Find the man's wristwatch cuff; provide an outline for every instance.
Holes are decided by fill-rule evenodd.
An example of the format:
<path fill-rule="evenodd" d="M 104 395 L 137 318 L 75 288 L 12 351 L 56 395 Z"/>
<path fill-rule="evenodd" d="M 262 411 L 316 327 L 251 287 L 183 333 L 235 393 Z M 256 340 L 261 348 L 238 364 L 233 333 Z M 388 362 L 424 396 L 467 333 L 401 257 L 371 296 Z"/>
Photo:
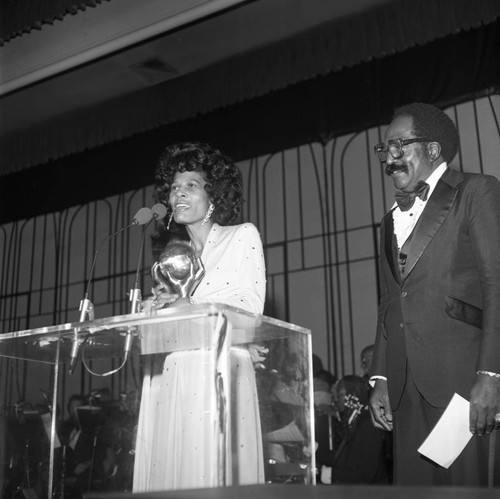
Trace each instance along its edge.
<path fill-rule="evenodd" d="M 377 380 L 383 380 L 387 381 L 387 378 L 383 376 L 379 375 L 374 375 L 370 377 L 369 381 L 369 385 L 373 388 Z"/>
<path fill-rule="evenodd" d="M 483 370 L 479 370 L 475 373 L 478 375 L 485 375 L 496 378 L 500 378 L 500 374 L 499 373 Z"/>

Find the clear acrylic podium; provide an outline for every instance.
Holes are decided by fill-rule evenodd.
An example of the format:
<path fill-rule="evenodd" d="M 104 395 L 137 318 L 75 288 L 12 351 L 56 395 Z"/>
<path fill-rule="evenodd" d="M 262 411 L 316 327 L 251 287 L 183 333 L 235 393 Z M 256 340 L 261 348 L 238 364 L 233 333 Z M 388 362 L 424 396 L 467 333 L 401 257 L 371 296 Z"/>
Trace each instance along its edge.
<path fill-rule="evenodd" d="M 98 480 L 92 473 L 95 461 L 90 466 L 87 490 L 131 492 L 132 467 L 137 466 L 138 438 L 142 433 L 140 417 L 149 418 L 145 411 L 145 389 L 142 385 L 153 365 L 166 366 L 166 358 L 188 358 L 202 351 L 204 361 L 195 369 L 204 394 L 188 393 L 189 397 L 199 397 L 207 424 L 215 429 L 215 437 L 206 439 L 207 455 L 213 456 L 212 465 L 205 469 L 203 481 L 192 484 L 174 479 L 166 489 L 231 486 L 258 483 L 288 483 L 315 484 L 314 433 L 311 334 L 307 329 L 264 316 L 258 316 L 221 304 L 185 306 L 148 313 L 133 314 L 0 334 L 0 379 L 2 383 L 0 433 L 2 443 L 0 479 L 4 498 L 13 497 L 21 491 L 30 491 L 34 497 L 71 497 L 66 456 L 67 444 L 61 436 L 61 422 L 65 417 L 69 381 L 83 375 L 99 377 L 100 386 L 109 383 L 108 398 L 88 397 L 88 403 L 79 410 L 80 422 L 97 420 L 98 428 L 111 428 L 106 443 L 113 467 L 109 475 Z M 115 432 L 116 427 L 123 428 L 123 395 L 117 388 L 117 377 L 130 376 L 132 371 L 142 403 L 141 409 L 129 411 L 128 431 Z M 239 393 L 250 377 L 256 395 L 259 432 L 238 428 L 248 409 Z M 262 472 L 257 481 L 245 474 L 248 468 L 235 433 L 258 443 Z M 235 371 L 235 359 L 245 359 L 252 371 Z M 68 375 L 68 368 L 76 349 L 78 367 L 74 374 Z M 41 392 L 48 401 L 45 407 L 29 402 Z M 113 441 L 117 433 L 128 435 L 128 446 Z M 126 465 L 113 454 L 117 448 L 129 457 Z M 165 430 L 155 427 L 153 438 L 161 438 Z"/>

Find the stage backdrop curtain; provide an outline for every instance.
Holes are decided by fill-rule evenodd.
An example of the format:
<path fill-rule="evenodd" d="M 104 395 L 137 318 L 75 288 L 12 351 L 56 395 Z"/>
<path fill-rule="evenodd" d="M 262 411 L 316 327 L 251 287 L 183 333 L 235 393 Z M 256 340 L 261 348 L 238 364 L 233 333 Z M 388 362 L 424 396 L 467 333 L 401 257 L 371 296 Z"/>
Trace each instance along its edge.
<path fill-rule="evenodd" d="M 401 53 L 361 64 L 296 84 L 275 92 L 186 120 L 166 125 L 72 155 L 3 176 L 0 183 L 0 224 L 85 203 L 149 185 L 154 177 L 154 167 L 162 150 L 174 141 L 199 140 L 213 143 L 236 160 L 242 160 L 292 148 L 302 144 L 327 141 L 334 137 L 388 123 L 394 107 L 410 102 L 421 101 L 445 107 L 485 95 L 500 93 L 500 67 L 498 55 L 500 44 L 500 20 L 489 25 L 443 38 L 424 46 L 418 46 Z M 77 130 L 70 130 L 63 137 L 68 137 Z"/>
<path fill-rule="evenodd" d="M 61 20 L 68 14 L 74 15 L 83 10 L 89 7 L 95 7 L 105 0 L 1 0 L 0 5 L 0 47 L 14 38 L 26 34 L 35 29 L 40 30 L 44 24 L 53 24 L 54 21 Z"/>
<path fill-rule="evenodd" d="M 438 40 L 449 35 L 487 25 L 500 17 L 500 1 L 494 0 L 391 0 L 368 12 L 341 19 L 272 46 L 266 47 L 196 72 L 97 106 L 57 118 L 34 128 L 17 131 L 0 138 L 0 153 L 3 159 L 2 173 L 9 173 L 136 135 L 156 128 L 185 120 L 276 92 L 296 84 L 394 54 Z"/>

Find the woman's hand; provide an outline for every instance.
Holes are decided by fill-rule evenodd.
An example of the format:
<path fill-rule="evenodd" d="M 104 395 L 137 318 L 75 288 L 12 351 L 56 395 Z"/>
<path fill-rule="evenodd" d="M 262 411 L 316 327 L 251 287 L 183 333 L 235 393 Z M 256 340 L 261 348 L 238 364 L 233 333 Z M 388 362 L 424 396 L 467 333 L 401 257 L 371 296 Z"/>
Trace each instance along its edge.
<path fill-rule="evenodd" d="M 191 303 L 190 298 L 186 297 L 179 297 L 170 305 L 173 307 L 175 307 L 185 305 L 190 305 Z"/>
<path fill-rule="evenodd" d="M 253 343 L 248 345 L 248 350 L 255 368 L 262 369 L 266 369 L 262 362 L 266 360 L 265 355 L 269 353 L 269 348 Z"/>
<path fill-rule="evenodd" d="M 141 306 L 141 311 L 146 312 L 150 312 L 154 310 L 158 310 L 170 305 L 176 301 L 179 297 L 179 295 L 171 293 L 162 285 L 158 285 L 152 289 L 153 295 L 149 297 L 142 301 Z"/>

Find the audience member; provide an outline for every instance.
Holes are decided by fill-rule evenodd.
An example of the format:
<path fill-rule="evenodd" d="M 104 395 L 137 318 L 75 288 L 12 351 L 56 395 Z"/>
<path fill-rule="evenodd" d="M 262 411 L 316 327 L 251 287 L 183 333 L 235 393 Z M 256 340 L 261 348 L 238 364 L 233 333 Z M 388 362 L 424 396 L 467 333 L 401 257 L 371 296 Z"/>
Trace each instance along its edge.
<path fill-rule="evenodd" d="M 65 481 L 65 488 L 71 497 L 82 497 L 83 493 L 92 490 L 105 490 L 108 479 L 113 472 L 114 464 L 114 457 L 105 432 L 100 431 L 105 424 L 99 407 L 87 405 L 88 398 L 82 395 L 76 394 L 71 396 L 68 402 L 69 418 L 61 423 L 60 437 L 63 447 L 64 457 L 63 461 Z"/>
<path fill-rule="evenodd" d="M 322 461 L 325 450 L 332 451 L 339 445 L 338 437 L 342 434 L 340 429 L 341 419 L 336 404 L 336 379 L 334 375 L 322 368 L 320 368 L 313 379 L 314 387 L 314 408 L 315 418 L 314 429 L 316 448 L 316 467 L 318 470 L 327 463 Z M 318 473 L 317 480 L 320 483 L 320 477 Z"/>
<path fill-rule="evenodd" d="M 321 465 L 320 483 L 347 484 L 361 484 L 388 483 L 388 476 L 384 442 L 385 436 L 384 432 L 374 427 L 371 420 L 368 408 L 368 392 L 365 382 L 361 377 L 353 375 L 347 375 L 340 380 L 337 387 L 337 407 L 342 424 L 338 426 L 341 432 L 340 442 L 331 449 L 320 445 L 317 450 L 318 461 Z"/>

